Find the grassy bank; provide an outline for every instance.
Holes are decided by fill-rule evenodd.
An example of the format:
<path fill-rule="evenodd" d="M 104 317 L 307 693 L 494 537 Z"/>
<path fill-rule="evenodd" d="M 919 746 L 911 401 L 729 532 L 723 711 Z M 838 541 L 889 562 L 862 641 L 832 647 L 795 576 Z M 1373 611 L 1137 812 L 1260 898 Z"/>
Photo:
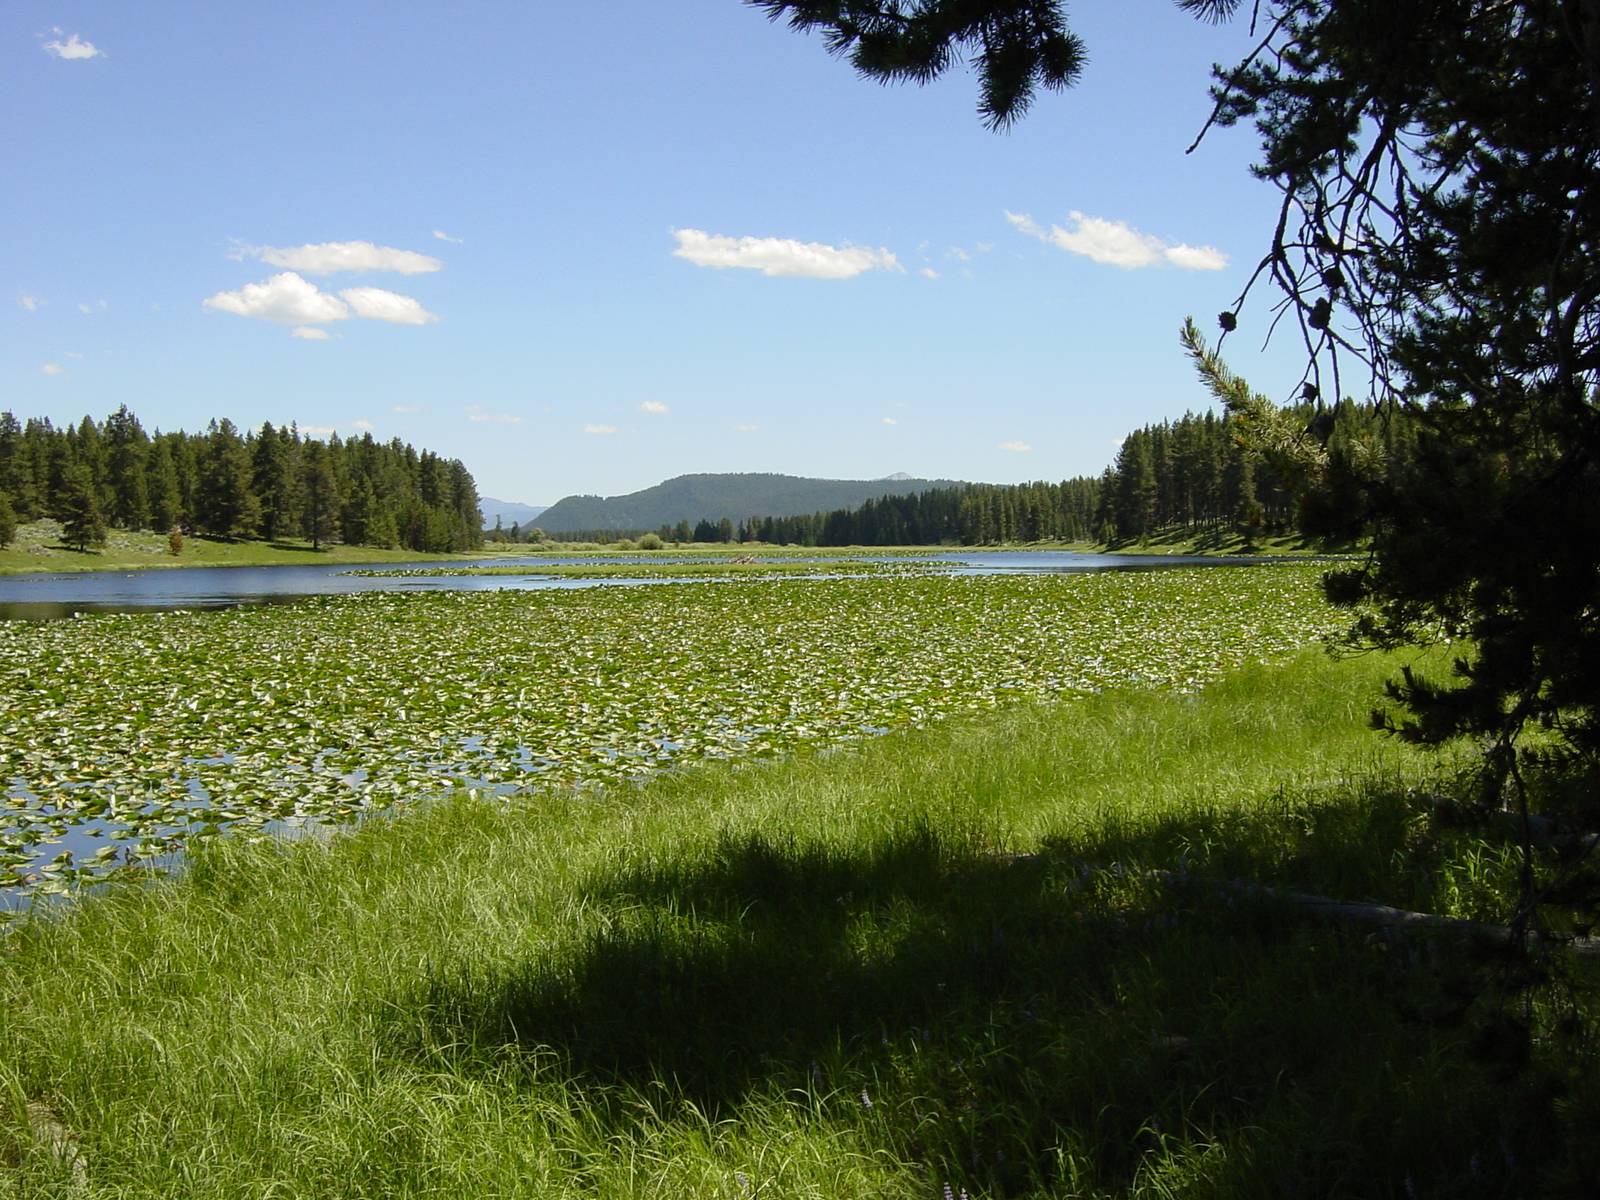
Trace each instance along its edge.
<path fill-rule="evenodd" d="M 317 565 L 459 560 L 465 556 L 332 544 L 313 550 L 309 542 L 293 538 L 274 541 L 235 541 L 197 536 L 184 537 L 181 553 L 172 555 L 166 535 L 144 531 L 110 530 L 105 546 L 82 551 L 66 546 L 59 521 L 43 520 L 19 525 L 14 542 L 0 549 L 0 575 L 33 572 L 62 572 L 205 566 Z"/>
<path fill-rule="evenodd" d="M 1364 729 L 1373 691 L 1395 664 L 1369 658 L 1335 664 L 1311 652 L 1282 668 L 1249 668 L 1194 696 L 1109 691 L 1064 708 L 1025 707 L 880 738 L 848 751 L 759 766 L 698 769 L 600 792 L 531 795 L 503 805 L 460 798 L 321 844 L 212 843 L 181 881 L 123 890 L 12 934 L 0 969 L 0 1196 L 443 1196 L 728 1197 L 1580 1195 L 1595 1163 L 1596 1071 L 1581 1021 L 1543 1021 L 1531 1066 L 1510 1061 L 1462 983 L 1470 966 L 1445 947 L 1396 945 L 1201 886 L 1171 889 L 1148 876 L 1151 867 L 1470 915 L 1485 904 L 1505 874 L 1499 849 L 1433 833 L 1413 791 L 1447 786 L 1434 767 Z"/>

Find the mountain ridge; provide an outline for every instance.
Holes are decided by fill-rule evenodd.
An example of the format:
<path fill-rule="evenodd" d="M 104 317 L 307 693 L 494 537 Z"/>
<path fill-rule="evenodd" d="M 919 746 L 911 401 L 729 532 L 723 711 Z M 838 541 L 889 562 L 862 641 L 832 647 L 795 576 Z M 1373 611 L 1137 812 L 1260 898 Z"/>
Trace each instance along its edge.
<path fill-rule="evenodd" d="M 486 496 L 479 496 L 479 506 L 485 530 L 494 528 L 497 516 L 504 528 L 509 529 L 513 524 L 524 525 L 540 516 L 549 506 L 530 505 L 519 502 L 502 500 Z"/>
<path fill-rule="evenodd" d="M 750 473 L 698 473 L 675 476 L 649 488 L 619 496 L 576 495 L 564 497 L 540 514 L 539 526 L 548 532 L 605 531 L 647 531 L 684 521 L 728 519 L 735 522 L 751 517 L 808 515 L 814 512 L 856 507 L 870 499 L 931 489 L 964 486 L 964 481 L 913 478 L 904 474 L 872 480 L 840 480 L 754 472 Z"/>

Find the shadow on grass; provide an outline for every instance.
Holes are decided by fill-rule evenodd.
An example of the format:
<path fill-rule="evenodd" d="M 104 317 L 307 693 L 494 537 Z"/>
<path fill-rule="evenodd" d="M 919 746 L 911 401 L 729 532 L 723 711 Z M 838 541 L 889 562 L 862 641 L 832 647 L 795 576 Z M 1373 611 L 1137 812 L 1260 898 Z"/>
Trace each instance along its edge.
<path fill-rule="evenodd" d="M 551 957 L 435 971 L 395 1009 L 426 1042 L 412 1051 L 454 1058 L 455 1069 L 503 1069 L 509 1054 L 549 1077 L 550 1054 L 619 1129 L 638 1121 L 638 1107 L 607 1092 L 670 1094 L 711 1115 L 732 1116 L 747 1098 L 789 1095 L 946 1178 L 997 1196 L 1152 1182 L 1161 1170 L 1206 1186 L 1204 1194 L 1392 1194 L 1504 1195 L 1532 1184 L 1526 1164 L 1541 1163 L 1543 1195 L 1594 1165 L 1593 1150 L 1566 1144 L 1555 1108 L 1560 1082 L 1474 1048 L 1466 1019 L 1473 995 L 1458 988 L 1473 966 L 1438 947 L 1421 960 L 1367 934 L 1333 930 L 1274 904 L 1157 882 L 1145 868 L 1187 856 L 1269 881 L 1292 875 L 1316 853 L 1354 888 L 1404 837 L 1404 821 L 1375 820 L 1370 795 L 1311 823 L 1295 848 L 1237 822 L 1181 821 L 1025 858 L 999 857 L 974 840 L 913 826 L 863 849 L 740 834 L 700 853 L 596 876 L 582 891 L 590 928 Z"/>

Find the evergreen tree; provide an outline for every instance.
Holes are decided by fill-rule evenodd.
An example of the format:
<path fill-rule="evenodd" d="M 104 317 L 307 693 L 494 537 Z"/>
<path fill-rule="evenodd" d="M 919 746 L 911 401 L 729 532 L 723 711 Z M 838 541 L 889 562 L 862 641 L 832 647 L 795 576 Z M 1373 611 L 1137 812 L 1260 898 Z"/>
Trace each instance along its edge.
<path fill-rule="evenodd" d="M 123 405 L 106 419 L 103 438 L 106 449 L 107 481 L 106 489 L 110 496 L 109 517 L 112 524 L 125 529 L 142 529 L 148 524 L 150 514 L 147 484 L 147 455 L 149 439 L 133 414 Z"/>
<path fill-rule="evenodd" d="M 151 442 L 146 465 L 146 475 L 151 529 L 160 532 L 169 531 L 182 525 L 182 507 L 170 440 L 159 436 Z"/>
<path fill-rule="evenodd" d="M 0 493 L 7 495 L 17 518 L 27 520 L 32 518 L 37 503 L 31 461 L 21 425 L 10 411 L 0 412 Z"/>
<path fill-rule="evenodd" d="M 252 472 L 249 452 L 232 422 L 226 418 L 210 423 L 199 463 L 196 521 L 200 528 L 219 536 L 230 538 L 248 537 L 256 533 L 260 522 L 260 505 L 252 488 Z"/>
<path fill-rule="evenodd" d="M 314 549 L 320 549 L 323 543 L 332 537 L 341 508 L 337 482 L 330 461 L 328 448 L 320 442 L 309 440 L 303 446 L 303 478 L 302 482 L 303 508 L 302 525 L 305 535 L 311 539 Z"/>
<path fill-rule="evenodd" d="M 255 436 L 251 451 L 251 486 L 260 503 L 260 534 L 268 540 L 293 536 L 299 532 L 301 505 L 299 491 L 298 438 L 287 430 L 278 430 L 265 421 Z"/>
<path fill-rule="evenodd" d="M 17 515 L 6 492 L 0 491 L 0 547 L 7 546 L 14 540 L 17 528 Z"/>
<path fill-rule="evenodd" d="M 97 490 L 87 466 L 75 465 L 68 474 L 61 502 L 63 536 L 66 544 L 82 552 L 90 546 L 103 546 L 107 535 L 106 525 Z"/>

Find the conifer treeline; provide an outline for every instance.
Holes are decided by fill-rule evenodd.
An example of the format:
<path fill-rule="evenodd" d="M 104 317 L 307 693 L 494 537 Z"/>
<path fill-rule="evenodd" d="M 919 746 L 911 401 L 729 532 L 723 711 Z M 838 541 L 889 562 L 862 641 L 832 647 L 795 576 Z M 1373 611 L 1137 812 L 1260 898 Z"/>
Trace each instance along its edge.
<path fill-rule="evenodd" d="M 242 435 L 229 419 L 213 420 L 204 433 L 147 433 L 125 405 L 98 424 L 87 416 L 76 426 L 58 430 L 44 417 L 21 423 L 9 412 L 0 412 L 0 502 L 23 521 L 51 516 L 66 523 L 68 539 L 81 545 L 95 540 L 107 524 L 127 529 L 180 530 L 230 538 L 306 537 L 316 545 L 330 541 L 431 551 L 473 550 L 483 543 L 476 483 L 462 464 L 395 440 L 381 444 L 368 435 L 351 440 L 303 438 L 296 427 L 275 428 L 270 422 Z"/>
<path fill-rule="evenodd" d="M 1165 530 L 1192 536 L 1221 531 L 1252 536 L 1303 532 L 1288 481 L 1279 477 L 1267 459 L 1242 445 L 1236 420 L 1209 412 L 1140 428 L 1125 438 L 1115 463 L 1100 476 L 1016 485 L 967 485 L 871 499 L 859 507 L 802 515 L 664 524 L 657 532 L 663 540 L 680 542 L 757 542 L 822 546 L 972 544 L 1043 541 L 1099 541 L 1110 545 L 1135 541 Z M 1335 459 L 1361 440 L 1381 445 L 1391 461 L 1406 454 L 1410 430 L 1399 416 L 1381 422 L 1373 408 L 1346 400 L 1331 409 L 1291 408 L 1284 416 L 1322 443 Z M 554 535 L 560 540 L 607 540 L 622 536 L 614 530 Z"/>

